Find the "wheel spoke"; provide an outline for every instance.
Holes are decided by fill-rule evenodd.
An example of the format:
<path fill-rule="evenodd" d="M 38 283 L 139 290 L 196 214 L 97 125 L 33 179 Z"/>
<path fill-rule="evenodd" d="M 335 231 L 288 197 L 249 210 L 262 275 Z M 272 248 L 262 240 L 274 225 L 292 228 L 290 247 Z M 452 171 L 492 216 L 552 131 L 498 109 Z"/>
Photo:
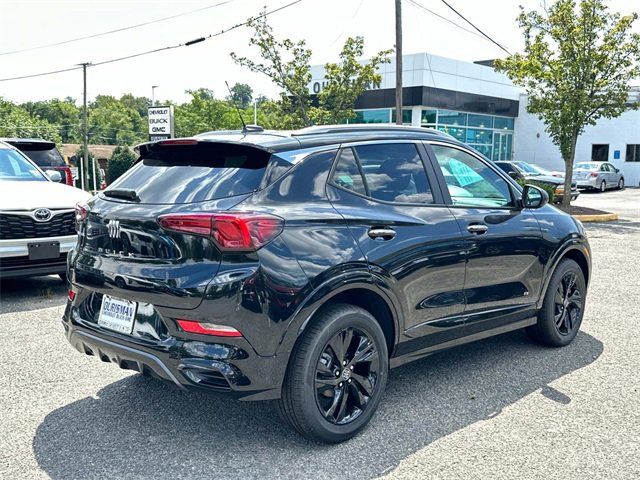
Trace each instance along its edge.
<path fill-rule="evenodd" d="M 342 398 L 344 392 L 342 388 L 334 388 L 334 395 L 332 403 L 328 410 L 324 414 L 326 418 L 333 417 L 335 418 L 335 412 L 339 405 Z"/>
<path fill-rule="evenodd" d="M 349 395 L 349 390 L 346 386 L 342 388 L 342 397 L 340 402 L 340 406 L 337 413 L 335 417 L 337 423 L 344 419 L 346 412 Z"/>
<path fill-rule="evenodd" d="M 343 337 L 343 355 L 341 359 L 341 360 L 345 360 L 348 353 L 349 349 L 350 346 L 354 336 L 353 331 L 352 329 L 348 329 L 344 332 Z"/>
<path fill-rule="evenodd" d="M 565 313 L 564 310 L 562 311 L 556 315 L 554 317 L 555 324 L 560 328 L 564 322 L 564 317 Z"/>
<path fill-rule="evenodd" d="M 316 384 L 316 385 L 328 387 L 326 386 L 333 386 L 331 387 L 338 385 L 340 379 L 332 375 L 331 377 L 327 376 L 317 376 L 315 380 Z"/>
<path fill-rule="evenodd" d="M 355 381 L 350 384 L 350 388 L 353 395 L 356 399 L 360 408 L 364 408 L 369 399 L 369 395 L 363 395 L 363 388 L 360 387 L 360 382 Z"/>
<path fill-rule="evenodd" d="M 369 362 L 372 355 L 376 352 L 374 344 L 367 337 L 362 337 L 358 347 L 351 362 L 352 365 L 362 362 Z"/>
<path fill-rule="evenodd" d="M 356 373 L 352 373 L 351 378 L 363 389 L 367 396 L 371 396 L 373 392 L 374 385 L 373 384 L 368 376 L 364 376 Z"/>
<path fill-rule="evenodd" d="M 342 361 L 344 357 L 343 344 L 341 337 L 341 335 L 337 335 L 329 341 L 329 346 L 334 354 L 334 359 L 337 365 L 342 365 Z"/>

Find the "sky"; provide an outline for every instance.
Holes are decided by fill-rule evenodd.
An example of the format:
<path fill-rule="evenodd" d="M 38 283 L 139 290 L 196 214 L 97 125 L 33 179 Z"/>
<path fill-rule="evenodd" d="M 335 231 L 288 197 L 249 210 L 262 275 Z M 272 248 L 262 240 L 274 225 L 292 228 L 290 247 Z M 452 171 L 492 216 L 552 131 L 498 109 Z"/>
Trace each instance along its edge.
<path fill-rule="evenodd" d="M 72 67 L 82 62 L 97 62 L 184 42 L 224 30 L 260 12 L 265 4 L 270 11 L 286 4 L 292 0 L 229 0 L 223 5 L 213 6 L 225 0 L 0 0 L 0 79 Z M 198 44 L 88 69 L 88 100 L 99 94 L 119 96 L 125 93 L 151 97 L 151 85 L 157 85 L 156 99 L 183 102 L 188 98 L 185 90 L 203 87 L 213 90 L 216 96 L 223 97 L 227 94 L 224 82 L 249 84 L 257 95 L 275 96 L 279 91 L 267 78 L 236 65 L 230 57 L 230 51 L 258 60 L 257 49 L 248 45 L 252 30 L 242 27 Z M 365 57 L 394 46 L 394 0 L 304 0 L 268 17 L 278 38 L 304 39 L 312 52 L 312 65 L 335 61 L 346 37 L 359 35 L 365 38 Z M 465 61 L 471 61 L 506 56 L 497 46 L 403 0 L 403 47 L 405 53 L 426 52 Z M 451 5 L 511 52 L 522 50 L 523 41 L 516 20 L 521 4 L 528 10 L 540 8 L 542 0 L 448 0 Z M 16 102 L 71 97 L 82 102 L 82 70 L 76 70 L 60 74 L 0 83 L 0 96 Z M 191 11 L 197 9 L 204 10 L 153 24 L 63 45 L 12 54 L 3 53 L 100 33 Z M 439 15 L 471 29 L 439 0 L 413 0 Z M 640 10 L 640 0 L 609 0 L 611 10 L 627 13 Z M 640 32 L 640 20 L 634 30 Z"/>

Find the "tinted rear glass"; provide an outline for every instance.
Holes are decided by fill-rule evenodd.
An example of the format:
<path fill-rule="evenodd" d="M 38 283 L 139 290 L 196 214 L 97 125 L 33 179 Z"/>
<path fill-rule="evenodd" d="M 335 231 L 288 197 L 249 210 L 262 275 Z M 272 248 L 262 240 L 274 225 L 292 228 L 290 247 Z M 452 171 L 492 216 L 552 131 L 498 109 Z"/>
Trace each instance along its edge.
<path fill-rule="evenodd" d="M 266 168 L 270 154 L 261 150 L 244 146 L 219 144 L 201 145 L 188 146 L 156 147 L 147 157 L 140 160 L 124 175 L 111 185 L 107 189 L 130 189 L 135 191 L 142 203 L 173 204 L 200 202 L 249 193 L 258 189 Z"/>
<path fill-rule="evenodd" d="M 59 152 L 54 148 L 43 150 L 33 150 L 28 148 L 24 148 L 19 145 L 16 147 L 20 150 L 40 167 L 62 167 L 67 166 Z"/>

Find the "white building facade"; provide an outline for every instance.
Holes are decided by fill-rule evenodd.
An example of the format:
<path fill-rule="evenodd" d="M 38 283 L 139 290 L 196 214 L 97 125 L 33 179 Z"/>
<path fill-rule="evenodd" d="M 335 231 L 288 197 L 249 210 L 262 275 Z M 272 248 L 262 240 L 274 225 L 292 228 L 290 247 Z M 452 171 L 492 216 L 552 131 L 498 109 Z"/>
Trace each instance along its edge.
<path fill-rule="evenodd" d="M 403 123 L 439 129 L 448 133 L 494 160 L 522 160 L 555 170 L 564 170 L 559 150 L 545 132 L 543 122 L 526 111 L 527 96 L 504 75 L 495 71 L 488 62 L 470 63 L 424 53 L 403 55 Z M 624 172 L 626 184 L 636 186 L 640 185 L 640 111 L 629 110 L 617 119 L 602 119 L 594 127 L 588 127 L 578 140 L 576 161 L 609 161 Z M 372 87 L 359 98 L 356 104 L 357 117 L 352 123 L 395 123 L 395 60 L 382 66 L 379 71 L 382 77 L 381 83 Z M 313 66 L 309 91 L 318 94 L 326 83 L 323 66 Z"/>

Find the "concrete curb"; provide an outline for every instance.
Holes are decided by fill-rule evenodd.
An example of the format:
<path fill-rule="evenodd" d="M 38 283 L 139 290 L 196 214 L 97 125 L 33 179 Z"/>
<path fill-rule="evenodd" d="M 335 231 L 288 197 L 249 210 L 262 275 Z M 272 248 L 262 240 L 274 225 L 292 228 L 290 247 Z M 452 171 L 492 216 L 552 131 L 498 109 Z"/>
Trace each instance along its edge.
<path fill-rule="evenodd" d="M 587 215 L 589 214 L 581 215 L 573 215 L 574 217 L 582 222 L 606 222 L 618 220 L 618 214 L 614 213 L 608 213 L 604 214 L 595 214 Z"/>

